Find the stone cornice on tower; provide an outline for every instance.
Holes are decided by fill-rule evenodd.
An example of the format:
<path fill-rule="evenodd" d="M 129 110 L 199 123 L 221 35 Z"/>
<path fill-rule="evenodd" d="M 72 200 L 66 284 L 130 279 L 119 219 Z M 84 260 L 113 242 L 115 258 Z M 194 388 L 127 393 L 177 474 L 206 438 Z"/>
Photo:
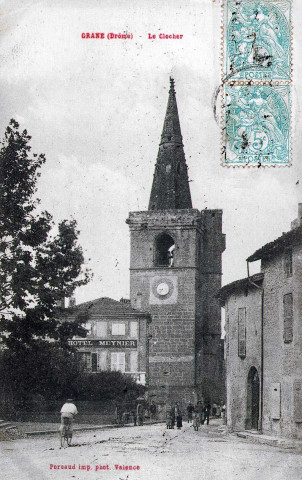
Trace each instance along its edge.
<path fill-rule="evenodd" d="M 183 146 L 174 84 L 174 80 L 170 78 L 170 86 L 168 102 L 159 148 L 148 210 L 192 209 L 192 204 L 187 169 Z"/>

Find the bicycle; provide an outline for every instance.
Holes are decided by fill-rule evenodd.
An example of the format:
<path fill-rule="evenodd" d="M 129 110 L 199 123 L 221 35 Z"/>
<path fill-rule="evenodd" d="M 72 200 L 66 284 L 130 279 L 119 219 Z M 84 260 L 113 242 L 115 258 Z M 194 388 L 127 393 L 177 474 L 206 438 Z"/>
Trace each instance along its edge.
<path fill-rule="evenodd" d="M 60 443 L 61 447 L 66 448 L 64 447 L 69 446 L 71 445 L 72 437 L 72 432 L 70 428 L 71 426 L 71 419 L 67 417 L 63 417 L 63 423 L 62 430 L 60 433 Z"/>

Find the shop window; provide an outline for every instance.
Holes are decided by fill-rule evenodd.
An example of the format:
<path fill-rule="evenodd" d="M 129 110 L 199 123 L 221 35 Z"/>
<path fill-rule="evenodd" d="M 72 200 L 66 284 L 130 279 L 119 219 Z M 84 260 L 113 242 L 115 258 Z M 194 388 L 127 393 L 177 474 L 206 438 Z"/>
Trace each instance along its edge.
<path fill-rule="evenodd" d="M 242 358 L 245 358 L 246 354 L 246 308 L 239 308 L 238 311 L 238 356 Z"/>
<path fill-rule="evenodd" d="M 111 370 L 114 371 L 121 371 L 123 374 L 125 371 L 125 353 L 123 352 L 112 352 L 111 355 Z"/>
<path fill-rule="evenodd" d="M 138 323 L 136 322 L 130 322 L 130 337 L 133 338 L 137 339 L 138 333 Z"/>
<path fill-rule="evenodd" d="M 290 249 L 286 249 L 284 253 L 284 272 L 286 276 L 287 277 L 291 277 L 293 272 L 292 263 L 292 250 Z"/>
<path fill-rule="evenodd" d="M 163 233 L 156 238 L 155 243 L 155 266 L 164 266 L 173 267 L 174 265 L 175 242 L 171 236 L 165 233 Z"/>
<path fill-rule="evenodd" d="M 112 326 L 112 335 L 120 335 L 124 336 L 125 334 L 125 323 L 113 323 Z"/>
<path fill-rule="evenodd" d="M 284 295 L 283 299 L 284 315 L 284 343 L 288 343 L 292 342 L 293 338 L 293 298 L 292 293 L 287 293 L 289 294 Z"/>

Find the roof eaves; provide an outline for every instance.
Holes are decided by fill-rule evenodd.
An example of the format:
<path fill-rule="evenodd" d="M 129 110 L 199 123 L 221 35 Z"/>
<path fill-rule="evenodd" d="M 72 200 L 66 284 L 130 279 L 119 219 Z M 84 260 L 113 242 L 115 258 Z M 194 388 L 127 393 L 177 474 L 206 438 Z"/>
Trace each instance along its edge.
<path fill-rule="evenodd" d="M 259 249 L 253 254 L 247 258 L 247 262 L 251 262 L 259 260 L 264 258 L 268 258 L 276 254 L 281 252 L 292 244 L 292 242 L 298 239 L 302 240 L 302 226 L 300 226 L 283 234 L 282 236 L 273 241 L 268 243 Z"/>
<path fill-rule="evenodd" d="M 255 274 L 250 277 L 245 277 L 247 278 L 237 280 L 226 285 L 221 288 L 216 296 L 218 298 L 222 300 L 223 300 L 229 296 L 232 292 L 245 288 L 249 286 L 252 287 L 252 285 L 249 280 L 251 280 L 253 283 L 261 285 L 264 277 L 264 273 L 259 273 Z"/>

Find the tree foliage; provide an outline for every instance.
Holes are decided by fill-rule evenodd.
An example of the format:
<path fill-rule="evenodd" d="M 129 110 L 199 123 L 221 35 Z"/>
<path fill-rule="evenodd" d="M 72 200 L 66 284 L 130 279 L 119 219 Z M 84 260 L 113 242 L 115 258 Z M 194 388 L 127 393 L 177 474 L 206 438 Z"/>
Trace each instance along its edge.
<path fill-rule="evenodd" d="M 37 184 L 41 168 L 45 161 L 45 155 L 31 154 L 30 137 L 25 130 L 20 134 L 18 122 L 11 120 L 0 146 L 0 334 L 4 347 L 0 353 L 0 408 L 12 405 L 18 409 L 28 408 L 34 398 L 56 400 L 72 396 L 80 400 L 93 400 L 134 399 L 145 389 L 130 378 L 118 372 L 102 372 L 88 376 L 73 350 L 68 348 L 67 340 L 75 335 L 85 336 L 87 332 L 81 325 L 86 319 L 80 311 L 76 321 L 62 321 L 65 311 L 57 306 L 64 297 L 70 297 L 76 288 L 86 284 L 90 278 L 90 272 L 83 267 L 84 261 L 83 252 L 78 243 L 78 232 L 75 220 L 64 220 L 56 227 L 50 214 L 40 209 L 40 201 L 36 198 Z"/>
<path fill-rule="evenodd" d="M 81 381 L 76 381 L 73 388 L 74 396 L 80 400 L 91 400 L 95 401 L 102 400 L 112 400 L 121 403 L 134 401 L 136 398 L 144 393 L 146 389 L 144 386 L 138 384 L 130 377 L 118 371 L 102 371 L 98 373 L 85 374 L 81 377 Z"/>
<path fill-rule="evenodd" d="M 17 419 L 19 412 L 34 411 L 58 409 L 57 401 L 63 402 L 69 397 L 75 398 L 76 403 L 80 401 L 100 402 L 108 406 L 118 405 L 122 407 L 131 404 L 135 404 L 135 400 L 144 394 L 146 387 L 138 384 L 129 376 L 117 371 L 102 371 L 98 373 L 89 374 L 84 371 L 82 363 L 78 361 L 77 355 L 59 346 L 60 344 L 40 341 L 35 343 L 31 348 L 25 348 L 16 352 L 6 349 L 0 353 L 0 416 L 11 419 Z"/>
<path fill-rule="evenodd" d="M 31 154 L 30 137 L 25 130 L 20 134 L 18 122 L 11 120 L 1 144 L 0 153 L 0 312 L 1 316 L 0 327 L 2 340 L 7 347 L 14 352 L 24 354 L 24 349 L 33 349 L 43 341 L 55 340 L 62 345 L 67 345 L 67 339 L 76 334 L 85 336 L 85 331 L 78 322 L 62 322 L 58 320 L 59 316 L 58 305 L 62 298 L 70 296 L 76 288 L 87 283 L 91 277 L 89 271 L 83 267 L 84 259 L 82 248 L 78 244 L 78 233 L 76 220 L 64 220 L 56 227 L 50 214 L 40 209 L 40 201 L 36 198 L 37 184 L 41 168 L 45 161 L 45 155 Z"/>

